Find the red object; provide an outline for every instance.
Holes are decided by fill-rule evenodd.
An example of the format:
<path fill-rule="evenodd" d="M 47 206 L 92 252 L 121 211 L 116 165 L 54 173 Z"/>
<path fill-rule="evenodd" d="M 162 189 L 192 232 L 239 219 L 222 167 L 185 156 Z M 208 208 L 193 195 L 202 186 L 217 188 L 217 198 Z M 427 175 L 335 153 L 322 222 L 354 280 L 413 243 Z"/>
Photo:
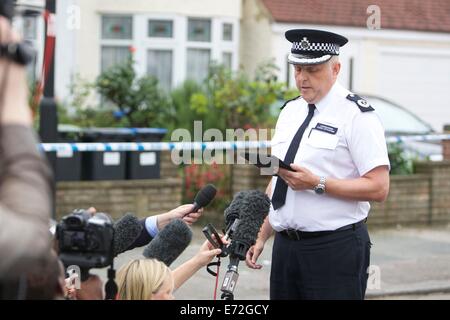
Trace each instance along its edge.
<path fill-rule="evenodd" d="M 366 28 L 367 19 L 371 14 L 367 12 L 367 8 L 371 5 L 375 4 L 380 8 L 381 24 L 381 29 L 388 29 L 441 32 L 450 32 L 450 21 L 448 18 L 448 12 L 450 12 L 450 2 L 446 0 L 422 1 L 424 0 L 379 0 L 375 1 L 369 0 L 337 0 L 333 1 L 325 0 L 263 0 L 262 2 L 270 15 L 275 22 L 310 24 L 329 26 L 349 26 Z"/>
<path fill-rule="evenodd" d="M 219 256 L 218 260 L 216 276 L 216 279 L 214 293 L 213 300 L 217 300 L 216 299 L 218 284 L 219 277 L 220 265 L 220 258 Z"/>
<path fill-rule="evenodd" d="M 42 69 L 41 74 L 41 78 L 37 81 L 34 95 L 32 108 L 33 116 L 36 114 L 38 107 L 40 101 L 43 93 L 46 79 L 51 65 L 54 57 L 55 42 L 56 38 L 55 29 L 55 15 L 51 13 L 46 9 L 43 14 L 45 23 L 47 28 L 47 31 L 45 43 L 45 49 L 44 53 Z"/>

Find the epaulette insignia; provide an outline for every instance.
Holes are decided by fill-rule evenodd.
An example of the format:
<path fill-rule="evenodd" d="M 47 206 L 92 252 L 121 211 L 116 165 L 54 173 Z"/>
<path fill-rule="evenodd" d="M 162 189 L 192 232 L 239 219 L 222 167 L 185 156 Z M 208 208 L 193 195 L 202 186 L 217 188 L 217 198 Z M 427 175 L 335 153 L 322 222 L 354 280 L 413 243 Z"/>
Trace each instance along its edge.
<path fill-rule="evenodd" d="M 355 94 L 352 93 L 347 96 L 347 99 L 352 101 L 356 103 L 356 104 L 362 112 L 374 111 L 374 108 L 370 106 L 370 104 L 365 100 L 359 96 Z"/>

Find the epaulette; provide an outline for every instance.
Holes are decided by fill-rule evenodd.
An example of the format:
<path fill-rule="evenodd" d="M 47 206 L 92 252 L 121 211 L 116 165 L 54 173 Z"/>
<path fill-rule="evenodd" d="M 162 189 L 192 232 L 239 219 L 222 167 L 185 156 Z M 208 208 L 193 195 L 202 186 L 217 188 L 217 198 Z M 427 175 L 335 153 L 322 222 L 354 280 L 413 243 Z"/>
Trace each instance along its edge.
<path fill-rule="evenodd" d="M 281 111 L 287 104 L 288 103 L 295 100 L 302 97 L 300 96 L 302 95 L 300 95 L 296 97 L 286 101 L 280 108 Z"/>
<path fill-rule="evenodd" d="M 375 109 L 365 100 L 356 94 L 352 93 L 350 93 L 347 97 L 347 99 L 354 102 L 358 107 L 361 112 L 374 111 Z"/>
<path fill-rule="evenodd" d="M 346 98 L 351 101 L 355 102 L 361 111 L 362 112 L 374 111 L 375 109 L 372 107 L 370 105 L 366 100 L 357 95 L 352 93 L 353 94 L 349 94 Z"/>

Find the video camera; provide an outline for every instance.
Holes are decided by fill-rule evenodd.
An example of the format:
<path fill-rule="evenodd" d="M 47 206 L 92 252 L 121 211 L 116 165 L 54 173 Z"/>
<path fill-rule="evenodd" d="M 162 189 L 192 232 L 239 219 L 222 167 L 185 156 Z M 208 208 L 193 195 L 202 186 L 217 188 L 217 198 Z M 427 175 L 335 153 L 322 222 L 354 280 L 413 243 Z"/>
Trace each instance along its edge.
<path fill-rule="evenodd" d="M 97 213 L 93 216 L 85 210 L 78 209 L 63 217 L 61 221 L 56 228 L 56 234 L 59 244 L 59 256 L 63 263 L 67 267 L 73 265 L 78 266 L 81 271 L 81 280 L 84 281 L 88 276 L 89 269 L 94 268 L 103 268 L 112 265 L 114 256 L 113 251 L 113 244 L 114 232 L 112 219 L 106 213 Z"/>

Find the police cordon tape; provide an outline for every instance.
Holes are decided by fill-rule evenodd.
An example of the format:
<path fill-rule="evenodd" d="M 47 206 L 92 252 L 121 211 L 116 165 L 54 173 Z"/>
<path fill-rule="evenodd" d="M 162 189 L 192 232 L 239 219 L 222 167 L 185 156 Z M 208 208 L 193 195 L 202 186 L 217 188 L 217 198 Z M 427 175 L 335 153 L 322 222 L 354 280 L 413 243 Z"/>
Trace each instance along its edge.
<path fill-rule="evenodd" d="M 222 142 L 149 142 L 135 143 L 131 142 L 101 143 L 44 143 L 40 144 L 41 151 L 50 152 L 97 152 L 120 151 L 143 151 L 186 150 L 222 150 L 260 148 L 267 148 L 271 146 L 271 141 L 237 141 L 233 142 L 227 141 Z M 402 136 L 394 136 L 386 138 L 387 143 L 398 143 L 412 141 L 437 141 L 450 139 L 450 134 L 439 134 L 437 135 L 424 135 Z"/>
<path fill-rule="evenodd" d="M 422 142 L 436 141 L 445 140 L 449 140 L 450 138 L 450 134 L 435 134 L 433 135 L 421 135 L 401 136 L 395 136 L 387 137 L 386 140 L 387 143 L 397 143 L 413 141 Z"/>
<path fill-rule="evenodd" d="M 254 148 L 265 148 L 270 147 L 270 141 L 241 141 L 231 142 L 225 141 L 223 142 L 161 142 L 123 143 L 118 142 L 116 143 L 42 143 L 40 146 L 42 151 L 49 152 L 63 152 L 67 151 L 78 152 L 93 152 L 126 151 L 148 151 L 181 150 L 224 150 Z"/>
<path fill-rule="evenodd" d="M 219 150 L 267 148 L 271 146 L 271 141 L 242 141 L 198 142 L 113 142 L 109 143 L 97 142 L 87 143 L 83 142 L 77 143 L 40 143 L 40 150 L 47 152 L 97 152 L 120 151 L 143 151 L 186 150 Z M 437 141 L 450 139 L 450 134 L 437 134 L 434 135 L 393 136 L 385 138 L 387 143 L 398 143 L 412 141 Z"/>
<path fill-rule="evenodd" d="M 225 141 L 221 142 L 147 142 L 135 143 L 131 142 L 99 143 L 40 143 L 40 150 L 47 152 L 98 152 L 121 151 L 143 151 L 186 150 L 220 150 L 266 148 L 272 146 L 270 141 Z M 450 134 L 438 134 L 436 135 L 424 135 L 402 136 L 392 136 L 386 138 L 387 143 L 398 143 L 412 141 L 431 141 L 450 140 Z"/>

